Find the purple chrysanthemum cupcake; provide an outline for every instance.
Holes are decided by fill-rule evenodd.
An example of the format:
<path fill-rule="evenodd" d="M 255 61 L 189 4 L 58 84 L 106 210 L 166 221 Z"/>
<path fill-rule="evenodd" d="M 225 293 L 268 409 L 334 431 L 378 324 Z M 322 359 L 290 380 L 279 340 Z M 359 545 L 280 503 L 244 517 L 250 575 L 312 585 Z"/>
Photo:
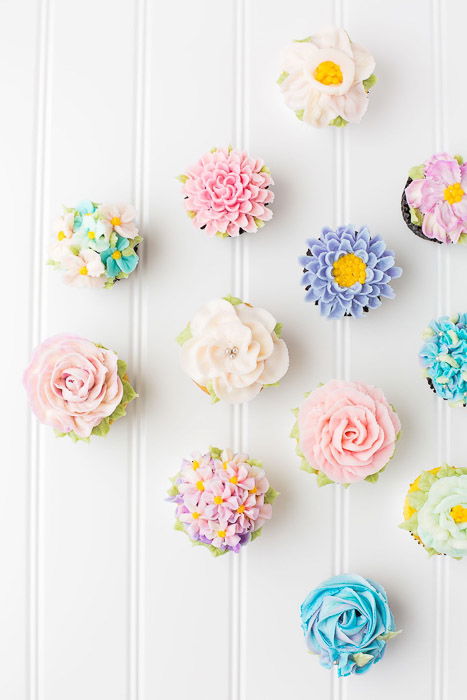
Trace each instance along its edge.
<path fill-rule="evenodd" d="M 335 231 L 328 227 L 323 227 L 321 237 L 309 239 L 307 254 L 299 258 L 300 264 L 304 266 L 301 284 L 305 286 L 306 292 L 305 300 L 314 302 L 319 307 L 320 315 L 335 319 L 345 316 L 361 317 L 366 312 L 381 305 L 381 297 L 394 298 L 395 295 L 390 282 L 402 274 L 402 268 L 395 266 L 395 254 L 386 248 L 386 244 L 379 235 L 371 237 L 369 230 L 365 226 L 356 231 L 352 225 L 338 227 Z"/>

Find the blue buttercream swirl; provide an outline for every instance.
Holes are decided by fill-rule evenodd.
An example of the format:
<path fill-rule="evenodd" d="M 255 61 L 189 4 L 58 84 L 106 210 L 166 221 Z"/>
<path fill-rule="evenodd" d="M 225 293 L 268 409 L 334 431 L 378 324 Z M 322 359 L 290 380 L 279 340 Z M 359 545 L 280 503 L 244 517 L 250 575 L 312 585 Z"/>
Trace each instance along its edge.
<path fill-rule="evenodd" d="M 443 316 L 431 321 L 424 334 L 426 339 L 419 353 L 420 359 L 430 384 L 435 392 L 445 400 L 467 402 L 467 313 L 461 313 L 454 317 Z"/>
<path fill-rule="evenodd" d="M 320 315 L 335 319 L 347 316 L 361 317 L 364 311 L 381 306 L 381 297 L 394 298 L 395 294 L 389 283 L 402 274 L 402 268 L 395 266 L 395 253 L 387 249 L 385 243 L 379 235 L 371 237 L 368 227 L 363 227 L 356 231 L 352 225 L 338 227 L 335 231 L 328 227 L 323 228 L 319 239 L 312 238 L 307 241 L 308 247 L 307 255 L 299 257 L 299 262 L 305 268 L 301 283 L 308 289 L 304 300 L 318 303 Z M 342 286 L 337 282 L 333 266 L 341 257 L 352 254 L 363 261 L 364 282 L 357 281 L 349 286 Z"/>
<path fill-rule="evenodd" d="M 328 579 L 309 594 L 301 606 L 300 612 L 302 628 L 309 651 L 320 656 L 320 662 L 326 669 L 336 665 L 338 676 L 345 676 L 364 673 L 383 657 L 388 638 L 394 635 L 395 627 L 386 592 L 379 584 L 355 574 L 345 574 Z"/>

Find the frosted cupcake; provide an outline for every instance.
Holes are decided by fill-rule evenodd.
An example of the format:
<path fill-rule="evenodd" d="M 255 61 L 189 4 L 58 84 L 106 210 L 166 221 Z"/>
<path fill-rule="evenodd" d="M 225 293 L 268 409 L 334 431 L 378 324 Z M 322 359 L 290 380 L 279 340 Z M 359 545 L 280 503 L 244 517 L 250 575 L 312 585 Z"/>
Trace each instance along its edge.
<path fill-rule="evenodd" d="M 419 357 L 429 386 L 437 395 L 454 406 L 465 406 L 467 402 L 467 314 L 462 313 L 451 317 L 445 316 L 432 320 L 423 333 L 424 343 L 419 353 Z"/>
<path fill-rule="evenodd" d="M 422 472 L 410 486 L 405 500 L 403 509 L 404 521 L 400 527 L 409 531 L 413 536 L 426 550 L 430 555 L 437 554 L 444 554 L 456 558 L 463 558 L 467 553 L 467 468 L 457 468 L 446 464 L 437 468 Z"/>
<path fill-rule="evenodd" d="M 360 122 L 368 108 L 368 93 L 376 82 L 374 59 L 367 50 L 351 41 L 346 31 L 337 27 L 330 27 L 321 32 L 301 40 L 292 41 L 281 53 L 281 73 L 277 81 L 283 94 L 286 105 L 294 112 L 297 118 L 315 127 L 336 126 L 340 127 Z"/>
<path fill-rule="evenodd" d="M 270 188 L 274 184 L 269 170 L 262 160 L 251 157 L 245 152 L 230 148 L 224 149 L 213 149 L 201 157 L 199 161 L 178 178 L 182 182 L 185 208 L 195 227 L 204 231 L 207 236 L 223 238 L 236 237 L 245 232 L 255 232 L 264 226 L 272 217 L 270 205 L 274 199 L 274 195 Z"/>
<path fill-rule="evenodd" d="M 31 361 L 24 374 L 23 381 L 31 407 L 39 421 L 54 428 L 57 436 L 69 436 L 74 441 L 83 440 L 87 441 L 92 435 L 103 436 L 108 433 L 111 425 L 126 414 L 127 405 L 138 396 L 128 380 L 125 362 L 119 358 L 115 352 L 93 342 L 80 337 L 66 334 L 60 334 L 47 339 L 35 349 Z"/>
<path fill-rule="evenodd" d="M 63 214 L 55 223 L 52 243 L 50 247 L 48 263 L 55 269 L 63 272 L 64 281 L 69 285 L 82 288 L 111 288 L 116 281 L 127 278 L 137 267 L 139 260 L 137 249 L 142 240 L 135 223 L 135 208 L 130 205 L 104 205 L 86 200 L 79 203 L 76 208 L 64 208 Z"/>
<path fill-rule="evenodd" d="M 387 248 L 380 235 L 372 236 L 365 226 L 356 231 L 352 225 L 338 227 L 335 231 L 328 227 L 324 227 L 319 238 L 312 238 L 307 241 L 308 249 L 306 255 L 299 258 L 299 263 L 304 267 L 301 282 L 306 291 L 305 300 L 317 305 L 321 315 L 329 318 L 336 319 L 346 316 L 362 317 L 364 313 L 381 305 L 383 298 L 394 298 L 395 294 L 391 286 L 392 280 L 401 276 L 403 270 L 395 265 L 395 253 Z"/>
<path fill-rule="evenodd" d="M 461 156 L 452 156 L 446 153 L 437 153 L 422 164 L 412 167 L 402 196 L 401 207 L 404 220 L 409 229 L 421 238 L 438 243 L 464 243 L 467 239 L 467 168 Z"/>
<path fill-rule="evenodd" d="M 172 480 L 172 486 L 169 492 L 169 500 L 176 504 L 176 521 L 175 528 L 187 534 L 193 543 L 205 546 L 213 555 L 218 556 L 230 551 L 238 553 L 241 548 L 261 535 L 263 524 L 272 517 L 272 505 L 278 493 L 271 488 L 261 463 L 251 459 L 245 454 L 240 454 L 212 447 L 206 454 L 194 454 L 192 459 L 183 459 L 179 472 Z"/>
<path fill-rule="evenodd" d="M 334 483 L 347 485 L 364 480 L 375 483 L 393 456 L 401 428 L 400 420 L 381 389 L 359 382 L 332 380 L 307 395 L 301 406 L 293 411 L 296 419 L 291 435 L 297 442 L 296 453 L 301 459 L 301 469 L 316 475 L 318 486 Z"/>
<path fill-rule="evenodd" d="M 281 337 L 282 325 L 266 310 L 254 307 L 235 297 L 227 297 L 206 303 L 196 314 L 177 339 L 181 347 L 181 367 L 205 393 L 211 396 L 213 403 L 222 400 L 232 404 L 249 401 L 259 394 L 263 388 L 277 384 L 287 371 L 289 364 L 288 348 Z"/>

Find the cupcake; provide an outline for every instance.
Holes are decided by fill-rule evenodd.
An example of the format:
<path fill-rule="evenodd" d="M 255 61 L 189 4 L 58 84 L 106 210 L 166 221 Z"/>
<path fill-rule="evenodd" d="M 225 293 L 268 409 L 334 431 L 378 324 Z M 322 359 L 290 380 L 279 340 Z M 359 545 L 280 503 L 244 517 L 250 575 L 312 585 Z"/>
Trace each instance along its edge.
<path fill-rule="evenodd" d="M 422 164 L 412 167 L 402 195 L 401 206 L 403 218 L 409 229 L 421 238 L 438 243 L 464 243 L 467 239 L 467 168 L 461 156 L 452 156 L 446 153 L 440 153 L 434 155 Z"/>
<path fill-rule="evenodd" d="M 395 630 L 394 618 L 389 605 L 387 594 L 382 586 L 371 580 L 355 574 L 345 574 L 330 578 L 310 592 L 300 608 L 301 627 L 310 653 L 318 655 L 321 665 L 330 670 L 335 665 L 338 677 L 365 673 L 376 663 L 380 661 L 385 653 L 387 642 L 401 632 Z"/>
<path fill-rule="evenodd" d="M 64 208 L 63 214 L 55 223 L 52 243 L 50 247 L 48 263 L 55 269 L 63 272 L 64 281 L 71 286 L 91 288 L 110 288 L 117 281 L 128 277 L 137 267 L 139 260 L 137 250 L 142 239 L 134 222 L 136 209 L 130 205 L 103 205 L 86 200 L 78 204 L 76 208 Z"/>
<path fill-rule="evenodd" d="M 393 455 L 401 428 L 400 420 L 381 389 L 359 382 L 332 380 L 305 396 L 305 400 L 294 412 L 296 420 L 290 436 L 297 441 L 296 452 L 301 459 L 301 469 L 317 475 L 317 484 L 321 486 L 331 483 L 350 484 L 364 480 L 375 483 Z"/>
<path fill-rule="evenodd" d="M 424 343 L 419 353 L 419 356 L 429 387 L 439 396 L 454 406 L 465 406 L 467 402 L 467 313 L 461 313 L 450 318 L 445 316 L 432 320 L 423 333 Z"/>
<path fill-rule="evenodd" d="M 281 73 L 277 81 L 283 94 L 286 105 L 294 112 L 298 119 L 318 128 L 329 126 L 345 126 L 349 123 L 359 123 L 368 109 L 368 93 L 376 82 L 374 59 L 368 51 L 359 45 L 352 42 L 344 28 L 330 27 L 319 33 L 301 40 L 295 40 L 282 51 L 281 60 Z"/>
<path fill-rule="evenodd" d="M 346 316 L 362 317 L 363 313 L 380 306 L 382 297 L 393 299 L 395 295 L 390 282 L 402 274 L 401 268 L 396 266 L 394 253 L 386 248 L 385 243 L 379 235 L 371 237 L 369 230 L 365 226 L 356 231 L 352 225 L 338 227 L 335 231 L 328 227 L 324 227 L 319 238 L 312 238 L 307 241 L 308 249 L 306 255 L 299 258 L 300 264 L 304 267 L 301 282 L 306 291 L 305 300 L 313 302 L 318 305 L 321 316 L 336 319 Z"/>
<path fill-rule="evenodd" d="M 126 371 L 126 363 L 119 358 L 115 352 L 93 342 L 80 337 L 67 334 L 60 334 L 48 338 L 35 349 L 31 361 L 24 374 L 23 381 L 31 407 L 39 421 L 54 428 L 57 436 L 68 436 L 74 441 L 81 440 L 88 441 L 92 435 L 104 436 L 108 433 L 111 425 L 126 414 L 127 405 L 138 396 L 130 383 Z"/>
<path fill-rule="evenodd" d="M 426 550 L 430 555 L 443 554 L 459 559 L 467 555 L 467 469 L 454 467 L 446 464 L 440 467 L 422 472 L 410 486 L 404 504 L 403 513 L 404 521 L 399 527 L 409 531 L 412 535 Z"/>
<path fill-rule="evenodd" d="M 261 535 L 263 524 L 272 517 L 272 505 L 278 494 L 270 485 L 260 462 L 251 459 L 245 454 L 240 454 L 212 447 L 206 454 L 194 454 L 192 459 L 184 459 L 179 471 L 173 479 L 168 499 L 176 504 L 176 529 L 185 532 L 193 543 L 205 546 L 213 555 L 218 556 L 230 551 L 238 553 L 241 547 Z"/>
<path fill-rule="evenodd" d="M 177 338 L 177 342 L 181 345 L 181 367 L 205 393 L 211 396 L 213 403 L 222 400 L 232 404 L 249 401 L 255 397 L 265 387 L 277 384 L 287 371 L 289 364 L 288 348 L 281 338 L 282 325 L 266 310 L 252 306 L 235 297 L 227 297 L 206 303 L 195 315 L 192 320 Z"/>
<path fill-rule="evenodd" d="M 272 217 L 270 206 L 275 197 L 269 186 L 274 184 L 269 170 L 262 160 L 251 157 L 244 151 L 239 151 L 230 147 L 226 149 L 213 149 L 201 157 L 199 161 L 178 178 L 182 182 L 185 208 L 195 227 L 203 230 L 209 238 L 216 236 L 221 238 L 236 237 L 245 232 L 255 232 L 264 226 Z"/>

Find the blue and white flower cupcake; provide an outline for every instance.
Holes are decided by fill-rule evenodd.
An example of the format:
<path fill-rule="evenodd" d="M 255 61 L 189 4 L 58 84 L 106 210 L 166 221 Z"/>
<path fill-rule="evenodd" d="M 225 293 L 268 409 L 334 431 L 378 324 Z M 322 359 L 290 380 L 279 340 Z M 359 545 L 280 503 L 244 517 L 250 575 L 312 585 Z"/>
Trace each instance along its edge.
<path fill-rule="evenodd" d="M 378 235 L 371 237 L 368 228 L 362 227 L 357 232 L 352 225 L 338 227 L 335 231 L 328 227 L 324 227 L 319 238 L 312 238 L 307 241 L 308 246 L 307 255 L 299 257 L 299 262 L 304 268 L 301 284 L 305 286 L 306 292 L 305 300 L 313 302 L 318 305 L 321 316 L 336 319 L 346 316 L 362 317 L 363 313 L 380 306 L 382 297 L 394 298 L 395 294 L 391 286 L 392 280 L 401 276 L 403 270 L 395 265 L 395 253 L 387 249 L 384 241 Z"/>
<path fill-rule="evenodd" d="M 467 313 L 461 313 L 452 317 L 444 316 L 432 320 L 423 333 L 425 341 L 419 353 L 419 357 L 424 369 L 425 376 L 430 387 L 438 396 L 456 406 L 465 406 L 467 402 Z"/>

